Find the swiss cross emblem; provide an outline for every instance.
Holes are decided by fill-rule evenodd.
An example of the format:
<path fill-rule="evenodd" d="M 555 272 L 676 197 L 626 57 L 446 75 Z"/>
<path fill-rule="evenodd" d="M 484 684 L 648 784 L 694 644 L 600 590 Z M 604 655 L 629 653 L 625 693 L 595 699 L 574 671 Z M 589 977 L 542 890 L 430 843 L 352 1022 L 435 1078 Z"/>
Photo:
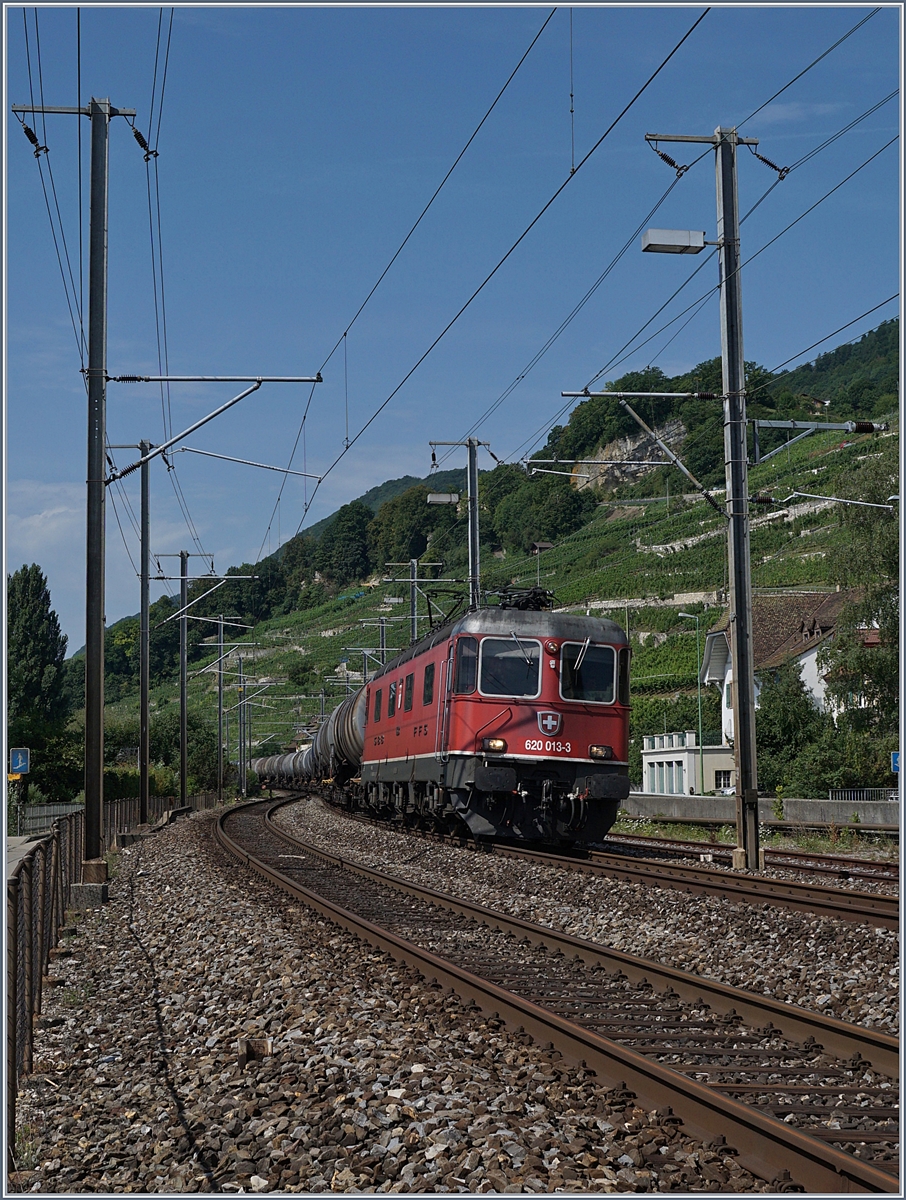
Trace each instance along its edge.
<path fill-rule="evenodd" d="M 561 724 L 561 716 L 557 713 L 548 711 L 537 713 L 538 725 L 541 732 L 550 736 L 559 732 Z"/>

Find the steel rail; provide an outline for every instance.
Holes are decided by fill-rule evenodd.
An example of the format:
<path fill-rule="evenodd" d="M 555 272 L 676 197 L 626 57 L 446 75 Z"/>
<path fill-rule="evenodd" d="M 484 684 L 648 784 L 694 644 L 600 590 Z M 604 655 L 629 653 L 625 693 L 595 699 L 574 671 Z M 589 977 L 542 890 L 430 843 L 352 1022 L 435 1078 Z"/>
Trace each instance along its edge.
<path fill-rule="evenodd" d="M 632 857 L 593 850 L 583 857 L 534 848 L 529 844 L 515 845 L 489 841 L 463 843 L 453 835 L 407 829 L 406 833 L 493 853 L 555 867 L 618 878 L 628 882 L 641 882 L 648 886 L 671 887 L 688 892 L 713 895 L 738 902 L 766 904 L 899 930 L 899 897 L 883 893 L 872 893 L 788 880 L 737 874 L 696 866 L 681 866 L 643 857 Z M 351 819 L 386 826 L 375 818 L 341 809 Z"/>
<path fill-rule="evenodd" d="M 897 882 L 899 877 L 899 863 L 887 860 L 866 859 L 849 856 L 770 847 L 764 849 L 766 865 L 784 869 L 794 869 L 809 873 L 831 875 L 847 878 L 859 877 L 884 882 Z M 640 834 L 618 834 L 609 832 L 605 841 L 619 845 L 643 848 L 690 857 L 704 852 L 728 861 L 736 844 L 677 839 L 664 836 Z"/>
<path fill-rule="evenodd" d="M 858 1053 L 878 1070 L 895 1077 L 899 1070 L 899 1040 L 880 1031 L 846 1022 L 701 976 L 578 938 L 497 910 L 401 879 L 310 845 L 273 821 L 271 813 L 293 801 L 276 801 L 265 820 L 268 827 L 281 838 L 304 847 L 305 851 L 337 866 L 409 895 L 443 907 L 540 946 L 625 975 L 634 982 L 645 980 L 658 990 L 675 991 L 680 997 L 694 1002 L 703 1000 L 721 1014 L 735 1012 L 752 1025 L 771 1023 L 785 1036 L 801 1042 L 813 1038 L 831 1052 L 846 1058 Z"/>
<path fill-rule="evenodd" d="M 568 1059 L 584 1064 L 612 1086 L 631 1089 L 643 1104 L 650 1107 L 674 1106 L 690 1134 L 707 1140 L 721 1134 L 734 1146 L 742 1166 L 768 1181 L 780 1180 L 779 1165 L 792 1173 L 795 1182 L 811 1191 L 897 1193 L 900 1187 L 895 1177 L 687 1076 L 558 1015 L 495 984 L 473 974 L 315 893 L 253 855 L 226 832 L 225 824 L 237 814 L 262 806 L 260 801 L 222 814 L 215 827 L 217 841 L 240 861 L 372 945 L 413 966 L 421 974 L 525 1032 L 541 1043 L 552 1042 Z M 363 875 L 381 875 L 321 851 L 314 851 L 321 859 Z M 271 828 L 283 841 L 304 845 L 307 853 L 314 850 L 268 821 Z M 291 801 L 268 802 L 269 812 Z M 437 902 L 451 899 L 422 889 Z M 486 910 L 496 921 L 503 916 Z M 533 927 L 549 937 L 553 932 Z M 655 964 L 644 963 L 649 971 Z"/>
<path fill-rule="evenodd" d="M 830 887 L 819 884 L 736 874 L 697 866 L 682 866 L 660 860 L 630 857 L 591 850 L 587 859 L 527 848 L 495 845 L 494 852 L 505 856 L 526 859 L 552 866 L 607 876 L 648 886 L 667 887 L 738 901 L 766 904 L 893 929 L 899 929 L 899 897 Z"/>

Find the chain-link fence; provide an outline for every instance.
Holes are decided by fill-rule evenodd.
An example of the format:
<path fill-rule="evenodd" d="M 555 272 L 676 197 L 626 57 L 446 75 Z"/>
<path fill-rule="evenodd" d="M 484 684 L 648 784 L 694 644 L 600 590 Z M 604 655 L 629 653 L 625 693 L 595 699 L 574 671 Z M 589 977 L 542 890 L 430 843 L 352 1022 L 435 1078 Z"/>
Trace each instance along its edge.
<path fill-rule="evenodd" d="M 33 1070 L 34 1022 L 41 1012 L 42 990 L 47 974 L 51 950 L 56 946 L 65 923 L 73 886 L 82 882 L 84 810 L 80 808 L 54 820 L 48 835 L 28 845 L 7 878 L 8 1014 L 7 1043 L 7 1133 L 10 1170 L 15 1170 L 15 1114 L 19 1078 Z M 138 797 L 104 802 L 103 845 L 105 853 L 115 845 L 117 836 L 137 827 L 139 818 Z M 174 806 L 173 797 L 150 797 L 148 821 L 157 821 Z M 217 792 L 208 792 L 189 797 L 189 806 L 196 811 L 217 806 Z"/>

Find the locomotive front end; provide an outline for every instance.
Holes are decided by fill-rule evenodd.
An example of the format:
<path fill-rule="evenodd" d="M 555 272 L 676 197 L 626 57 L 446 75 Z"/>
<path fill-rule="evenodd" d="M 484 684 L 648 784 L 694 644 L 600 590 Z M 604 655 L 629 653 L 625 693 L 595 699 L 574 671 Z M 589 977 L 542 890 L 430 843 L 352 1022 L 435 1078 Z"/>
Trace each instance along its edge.
<path fill-rule="evenodd" d="M 616 819 L 620 804 L 628 795 L 629 646 L 624 632 L 612 622 L 563 614 L 496 609 L 478 613 L 462 622 L 452 644 L 451 699 L 445 776 L 452 807 L 476 835 L 559 842 L 596 842 L 603 838 Z"/>

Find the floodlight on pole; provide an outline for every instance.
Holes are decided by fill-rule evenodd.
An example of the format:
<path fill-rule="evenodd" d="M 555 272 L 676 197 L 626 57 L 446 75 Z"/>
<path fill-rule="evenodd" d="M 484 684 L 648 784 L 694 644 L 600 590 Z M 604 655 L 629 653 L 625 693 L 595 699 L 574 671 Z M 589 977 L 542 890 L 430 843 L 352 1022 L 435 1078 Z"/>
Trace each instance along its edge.
<path fill-rule="evenodd" d="M 696 254 L 702 251 L 707 244 L 714 244 L 705 242 L 705 231 L 649 229 L 642 235 L 642 252 L 681 254 Z"/>

